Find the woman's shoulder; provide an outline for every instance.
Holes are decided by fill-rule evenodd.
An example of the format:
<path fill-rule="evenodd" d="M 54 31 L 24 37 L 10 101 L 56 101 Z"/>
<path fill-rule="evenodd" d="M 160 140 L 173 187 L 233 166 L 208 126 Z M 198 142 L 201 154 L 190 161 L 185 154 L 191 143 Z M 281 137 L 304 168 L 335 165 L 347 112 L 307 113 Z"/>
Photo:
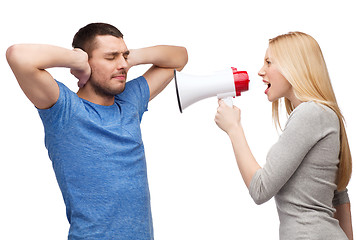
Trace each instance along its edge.
<path fill-rule="evenodd" d="M 295 108 L 291 114 L 291 116 L 294 114 L 305 114 L 315 116 L 323 115 L 324 116 L 335 116 L 337 117 L 336 113 L 329 107 L 323 104 L 315 102 L 316 101 L 307 101 L 309 102 L 304 102 L 300 104 Z"/>
<path fill-rule="evenodd" d="M 289 120 L 298 119 L 301 121 L 324 125 L 331 125 L 335 126 L 339 125 L 339 120 L 335 112 L 329 107 L 323 104 L 315 102 L 316 101 L 307 101 L 309 102 L 304 102 L 298 105 L 289 116 Z"/>

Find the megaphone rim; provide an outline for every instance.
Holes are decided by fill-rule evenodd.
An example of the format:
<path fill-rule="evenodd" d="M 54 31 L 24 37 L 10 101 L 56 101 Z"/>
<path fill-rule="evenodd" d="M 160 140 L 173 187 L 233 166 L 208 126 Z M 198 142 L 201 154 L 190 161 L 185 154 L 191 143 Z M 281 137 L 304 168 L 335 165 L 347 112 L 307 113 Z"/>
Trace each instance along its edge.
<path fill-rule="evenodd" d="M 177 71 L 175 68 L 174 73 L 175 82 L 176 92 L 177 98 L 180 112 L 182 113 L 183 112 L 182 109 L 180 98 L 178 87 L 177 79 L 176 75 Z"/>

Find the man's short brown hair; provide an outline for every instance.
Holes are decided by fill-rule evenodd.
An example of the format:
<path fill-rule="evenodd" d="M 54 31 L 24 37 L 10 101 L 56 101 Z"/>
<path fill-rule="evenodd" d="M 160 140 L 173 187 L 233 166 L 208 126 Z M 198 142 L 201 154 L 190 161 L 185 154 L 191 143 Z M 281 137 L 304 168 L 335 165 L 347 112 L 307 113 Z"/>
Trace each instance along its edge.
<path fill-rule="evenodd" d="M 95 43 L 95 37 L 101 35 L 109 35 L 120 38 L 123 38 L 123 34 L 115 27 L 109 24 L 103 23 L 91 23 L 81 28 L 75 35 L 73 39 L 72 46 L 74 48 L 79 48 L 86 52 L 90 58 L 92 52 L 95 48 L 96 44 Z"/>

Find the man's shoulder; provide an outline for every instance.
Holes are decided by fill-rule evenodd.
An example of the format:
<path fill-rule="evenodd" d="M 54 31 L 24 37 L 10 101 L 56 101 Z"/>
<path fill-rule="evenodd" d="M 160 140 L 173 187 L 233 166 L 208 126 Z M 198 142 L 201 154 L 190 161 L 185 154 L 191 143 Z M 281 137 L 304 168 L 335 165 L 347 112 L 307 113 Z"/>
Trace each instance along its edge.
<path fill-rule="evenodd" d="M 147 82 L 144 76 L 140 76 L 131 80 L 127 81 L 126 86 L 126 90 L 128 86 L 129 89 L 134 88 L 142 88 L 148 86 Z"/>
<path fill-rule="evenodd" d="M 73 91 L 63 83 L 55 79 L 55 80 L 58 85 L 60 89 L 60 91 L 66 92 L 72 94 L 77 94 Z"/>
<path fill-rule="evenodd" d="M 118 99 L 123 99 L 128 97 L 133 96 L 137 97 L 139 93 L 145 93 L 149 92 L 149 88 L 146 79 L 142 76 L 140 76 L 131 80 L 127 81 L 124 91 L 116 96 L 115 98 Z"/>
<path fill-rule="evenodd" d="M 66 110 L 72 110 L 80 103 L 80 99 L 77 95 L 76 93 L 71 90 L 64 84 L 63 83 L 56 80 L 57 85 L 58 83 L 59 89 L 59 96 L 57 100 L 53 106 L 47 109 L 38 109 L 38 111 L 42 119 L 46 119 L 51 116 L 55 117 L 53 118 L 57 118 L 60 116 L 65 114 Z"/>

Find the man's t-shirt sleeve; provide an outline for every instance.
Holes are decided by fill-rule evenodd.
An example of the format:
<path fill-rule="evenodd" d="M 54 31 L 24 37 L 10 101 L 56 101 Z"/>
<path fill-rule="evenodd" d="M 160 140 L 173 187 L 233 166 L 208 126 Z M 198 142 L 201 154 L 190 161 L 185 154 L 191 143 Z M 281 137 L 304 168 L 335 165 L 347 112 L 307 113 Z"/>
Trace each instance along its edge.
<path fill-rule="evenodd" d="M 46 128 L 61 128 L 70 118 L 70 114 L 72 113 L 71 109 L 75 106 L 72 105 L 75 104 L 76 94 L 66 87 L 63 83 L 56 81 L 59 87 L 60 91 L 58 100 L 56 102 L 51 108 L 47 109 L 38 109 L 39 114 L 42 120 L 45 127 Z"/>

